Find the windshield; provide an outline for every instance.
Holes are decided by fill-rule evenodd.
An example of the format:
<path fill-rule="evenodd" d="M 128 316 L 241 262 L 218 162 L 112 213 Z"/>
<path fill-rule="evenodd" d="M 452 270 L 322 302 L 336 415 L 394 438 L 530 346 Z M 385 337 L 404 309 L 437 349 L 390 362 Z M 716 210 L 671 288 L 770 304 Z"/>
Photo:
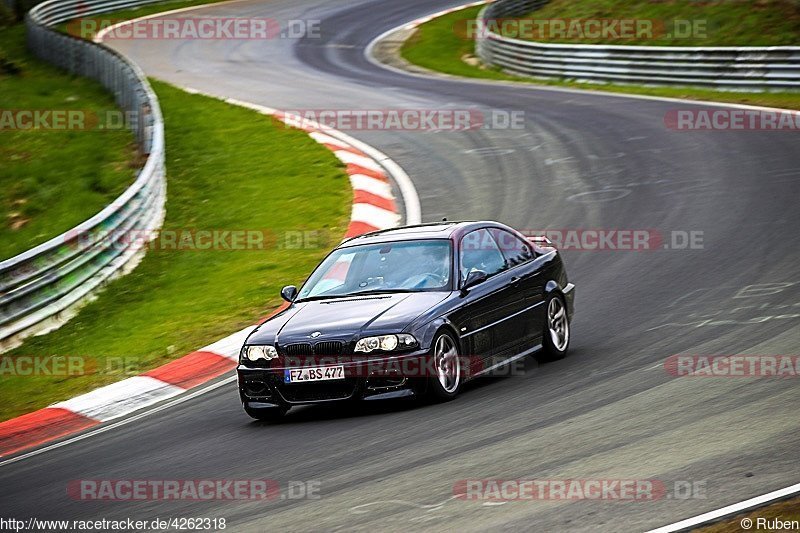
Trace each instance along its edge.
<path fill-rule="evenodd" d="M 380 292 L 407 292 L 449 290 L 452 268 L 452 256 L 450 240 L 419 240 L 357 246 L 336 250 L 327 257 L 314 272 L 299 292 L 298 299 L 321 298 Z"/>

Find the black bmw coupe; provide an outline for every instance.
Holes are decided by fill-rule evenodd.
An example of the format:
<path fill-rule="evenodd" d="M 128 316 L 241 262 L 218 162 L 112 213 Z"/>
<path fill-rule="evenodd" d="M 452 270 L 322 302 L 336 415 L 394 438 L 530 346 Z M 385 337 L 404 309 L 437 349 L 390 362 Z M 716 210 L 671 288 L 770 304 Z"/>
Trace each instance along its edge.
<path fill-rule="evenodd" d="M 377 231 L 346 240 L 323 260 L 300 289 L 288 285 L 280 293 L 290 306 L 252 331 L 242 348 L 237 373 L 241 400 L 248 415 L 259 420 L 277 420 L 295 405 L 347 400 L 372 400 L 429 395 L 438 400 L 452 399 L 467 380 L 490 373 L 532 353 L 542 360 L 564 358 L 569 346 L 575 287 L 569 280 L 559 252 L 544 238 L 528 238 L 502 223 L 484 222 L 444 222 Z"/>

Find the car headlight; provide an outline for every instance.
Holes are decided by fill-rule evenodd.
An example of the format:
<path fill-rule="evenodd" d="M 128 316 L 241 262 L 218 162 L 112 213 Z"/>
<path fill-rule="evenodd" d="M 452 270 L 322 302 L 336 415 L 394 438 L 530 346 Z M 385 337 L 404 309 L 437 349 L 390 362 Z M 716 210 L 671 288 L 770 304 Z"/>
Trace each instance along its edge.
<path fill-rule="evenodd" d="M 250 346 L 245 346 L 242 352 L 242 356 L 250 361 L 255 362 L 262 360 L 268 361 L 277 358 L 278 356 L 277 350 L 271 345 L 254 345 Z"/>
<path fill-rule="evenodd" d="M 366 337 L 357 341 L 355 348 L 355 352 L 359 352 L 368 353 L 379 349 L 383 351 L 392 351 L 412 348 L 418 345 L 417 341 L 411 334 L 399 334 L 395 335 L 386 335 L 371 337 Z"/>

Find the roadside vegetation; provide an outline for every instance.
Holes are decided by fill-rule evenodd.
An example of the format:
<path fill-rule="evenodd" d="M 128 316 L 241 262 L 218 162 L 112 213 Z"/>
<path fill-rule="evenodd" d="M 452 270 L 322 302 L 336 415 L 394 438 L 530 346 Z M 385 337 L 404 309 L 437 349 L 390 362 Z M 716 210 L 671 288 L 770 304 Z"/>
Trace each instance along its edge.
<path fill-rule="evenodd" d="M 529 14 L 528 18 L 540 20 L 570 19 L 595 20 L 609 19 L 651 21 L 653 30 L 651 37 L 644 32 L 626 37 L 613 38 L 613 32 L 605 38 L 594 38 L 590 35 L 582 36 L 576 31 L 572 37 L 565 31 L 561 37 L 550 36 L 538 37 L 534 40 L 549 42 L 595 44 L 617 44 L 671 46 L 797 46 L 800 42 L 800 3 L 790 0 L 747 1 L 731 2 L 698 2 L 694 0 L 672 0 L 655 2 L 651 0 L 552 0 L 543 7 Z"/>
<path fill-rule="evenodd" d="M 22 346 L 1 356 L 9 361 L 16 357 L 84 358 L 84 368 L 96 370 L 86 376 L 17 376 L 0 373 L 0 421 L 153 368 L 200 348 L 253 323 L 280 304 L 279 290 L 284 284 L 299 283 L 346 231 L 352 193 L 342 165 L 331 152 L 300 131 L 288 128 L 268 117 L 200 95 L 191 95 L 169 85 L 152 80 L 165 117 L 168 183 L 167 217 L 162 234 L 187 238 L 181 246 L 173 246 L 165 239 L 148 251 L 142 263 L 131 273 L 115 281 L 66 325 L 50 334 L 27 339 Z M 199 249 L 201 230 L 245 232 L 249 235 L 263 236 L 263 244 L 240 246 L 247 249 Z"/>
<path fill-rule="evenodd" d="M 669 87 L 644 87 L 640 86 L 582 83 L 563 80 L 553 80 L 515 76 L 481 64 L 474 55 L 474 43 L 464 37 L 465 20 L 474 20 L 482 7 L 473 7 L 439 17 L 421 25 L 402 47 L 401 56 L 411 63 L 430 70 L 457 76 L 494 80 L 519 82 L 558 87 L 568 87 L 581 89 L 699 100 L 707 100 L 793 109 L 800 109 L 800 92 L 749 93 L 718 91 L 706 89 Z M 673 3 L 652 3 L 658 5 Z"/>
<path fill-rule="evenodd" d="M 105 117 L 118 110 L 112 96 L 97 82 L 68 74 L 37 59 L 26 50 L 24 25 L 12 22 L 9 14 L 0 18 L 0 146 L 0 260 L 9 258 L 68 230 L 101 210 L 132 183 L 141 162 L 133 135 L 126 129 L 99 129 L 88 117 Z M 60 129 L 54 120 L 46 120 L 39 129 L 17 129 L 18 125 L 31 125 L 24 112 L 34 110 L 64 112 L 68 110 L 80 113 L 86 128 Z"/>

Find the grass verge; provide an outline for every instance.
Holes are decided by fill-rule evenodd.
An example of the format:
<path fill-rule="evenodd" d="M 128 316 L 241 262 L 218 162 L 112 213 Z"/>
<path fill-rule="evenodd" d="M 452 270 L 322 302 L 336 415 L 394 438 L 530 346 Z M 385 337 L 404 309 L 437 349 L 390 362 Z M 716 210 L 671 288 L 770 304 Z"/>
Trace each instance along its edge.
<path fill-rule="evenodd" d="M 167 151 L 168 193 L 166 232 L 248 230 L 268 235 L 264 249 L 227 251 L 217 250 L 171 249 L 169 245 L 149 250 L 141 264 L 132 273 L 115 281 L 72 320 L 52 334 L 27 339 L 19 348 L 0 356 L 6 363 L 6 372 L 0 372 L 0 419 L 6 419 L 147 370 L 210 343 L 253 322 L 278 305 L 280 286 L 301 281 L 327 251 L 327 246 L 340 240 L 347 227 L 352 192 L 341 164 L 332 153 L 298 130 L 290 130 L 271 118 L 206 97 L 189 94 L 161 82 L 152 81 L 164 113 Z M 9 365 L 19 357 L 55 358 L 78 357 L 97 372 L 77 376 L 9 375 Z M 281 244 L 305 231 L 321 232 L 313 248 L 282 249 Z"/>
<path fill-rule="evenodd" d="M 550 31 L 542 35 L 533 35 L 533 31 L 519 37 L 540 41 L 566 43 L 672 46 L 796 46 L 800 36 L 800 4 L 789 0 L 775 0 L 755 2 L 698 2 L 694 0 L 672 0 L 655 2 L 651 0 L 552 0 L 543 7 L 529 14 L 527 18 L 543 21 L 552 20 L 584 21 L 613 19 L 649 22 L 642 27 L 651 31 L 636 31 L 628 36 L 608 31 L 606 35 L 591 35 L 598 32 L 589 27 L 590 33 L 581 32 L 582 25 L 558 32 Z M 553 25 L 549 25 L 551 30 L 558 29 Z"/>
<path fill-rule="evenodd" d="M 97 82 L 68 74 L 37 59 L 26 50 L 24 25 L 17 24 L 0 30 L 0 260 L 9 258 L 68 230 L 98 212 L 120 194 L 135 178 L 140 162 L 133 136 L 127 129 L 98 129 L 88 117 L 106 117 L 117 109 L 112 96 Z M 56 129 L 57 124 L 49 119 L 50 128 L 18 129 L 18 125 L 26 126 L 30 123 L 18 112 L 33 111 L 71 110 L 83 113 L 85 129 Z"/>
<path fill-rule="evenodd" d="M 800 521 L 800 498 L 793 498 L 766 506 L 751 512 L 747 512 L 711 525 L 696 529 L 696 533 L 742 533 L 749 530 L 756 531 L 771 531 L 792 530 L 792 526 L 782 527 L 771 521 L 777 520 L 783 522 L 790 521 Z M 752 524 L 746 528 L 742 526 L 743 519 L 747 519 L 751 522 L 745 521 L 745 525 Z M 758 522 L 758 518 L 770 521 L 764 524 Z"/>
<path fill-rule="evenodd" d="M 435 71 L 462 77 L 519 82 L 546 86 L 563 87 L 628 94 L 636 94 L 697 100 L 704 100 L 794 109 L 800 109 L 800 92 L 751 93 L 729 92 L 695 88 L 671 87 L 645 87 L 641 86 L 581 83 L 563 80 L 553 80 L 515 76 L 507 74 L 495 68 L 489 68 L 475 63 L 473 42 L 463 39 L 455 28 L 463 26 L 463 19 L 475 19 L 481 8 L 473 7 L 439 17 L 421 25 L 411 37 L 405 42 L 401 50 L 402 57 L 413 64 Z"/>

